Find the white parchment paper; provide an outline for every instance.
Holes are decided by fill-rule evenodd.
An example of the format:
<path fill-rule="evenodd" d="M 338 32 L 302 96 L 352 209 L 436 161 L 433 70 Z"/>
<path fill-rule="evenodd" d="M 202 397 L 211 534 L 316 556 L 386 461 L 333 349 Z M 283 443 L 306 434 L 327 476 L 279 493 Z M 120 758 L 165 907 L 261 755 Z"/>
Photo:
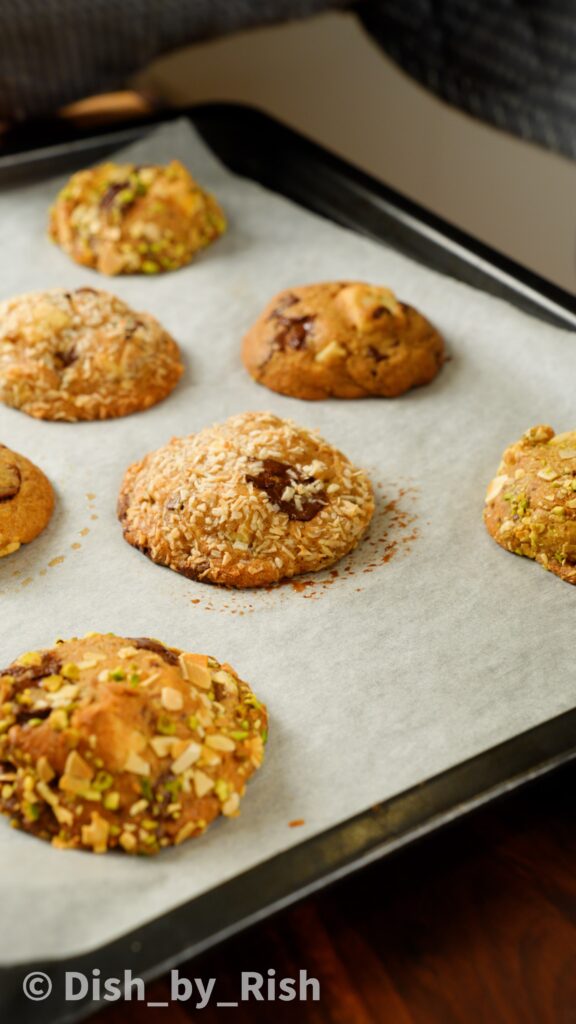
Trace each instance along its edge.
<path fill-rule="evenodd" d="M 161 276 L 107 279 L 75 265 L 45 237 L 47 209 L 63 179 L 13 189 L 0 197 L 3 245 L 0 251 L 0 296 L 50 287 L 90 285 L 114 291 L 138 310 L 149 310 L 174 334 L 186 356 L 187 373 L 171 398 L 148 412 L 116 421 L 76 425 L 37 422 L 16 411 L 0 407 L 0 439 L 41 465 L 57 488 L 57 512 L 42 538 L 0 563 L 1 664 L 27 650 L 91 630 L 160 637 L 164 642 L 228 659 L 269 705 L 271 724 L 267 760 L 248 790 L 240 818 L 213 826 L 204 837 L 149 859 L 59 851 L 0 822 L 0 962 L 9 963 L 44 956 L 65 957 L 98 946 L 357 812 L 575 704 L 576 675 L 571 644 L 576 594 L 572 588 L 526 560 L 506 554 L 486 534 L 481 519 L 484 491 L 505 446 L 537 422 L 549 422 L 559 431 L 575 427 L 576 344 L 570 333 L 548 327 L 499 302 L 315 216 L 221 168 L 184 121 L 161 128 L 126 152 L 141 163 L 180 157 L 203 184 L 217 194 L 230 218 L 230 231 L 186 270 Z M 378 488 L 379 510 L 371 539 L 343 564 L 333 584 L 297 591 L 289 586 L 268 592 L 232 593 L 196 583 L 154 565 L 124 542 L 114 513 L 117 491 L 126 465 L 171 438 L 249 409 L 269 409 L 312 427 L 369 471 Z M 385 283 L 424 311 L 446 335 L 452 358 L 434 384 L 396 400 L 307 403 L 272 394 L 256 385 L 240 366 L 240 337 L 273 293 L 291 285 L 338 277 Z M 396 515 L 385 512 L 388 502 L 397 500 Z M 303 827 L 289 828 L 292 819 L 305 819 Z"/>

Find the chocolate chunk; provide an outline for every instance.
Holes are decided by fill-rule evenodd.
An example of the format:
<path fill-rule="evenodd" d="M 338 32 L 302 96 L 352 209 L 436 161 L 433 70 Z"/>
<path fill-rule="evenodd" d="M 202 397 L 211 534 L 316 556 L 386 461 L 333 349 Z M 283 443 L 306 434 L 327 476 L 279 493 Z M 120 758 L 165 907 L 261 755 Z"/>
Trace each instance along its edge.
<path fill-rule="evenodd" d="M 178 664 L 178 653 L 173 652 L 158 641 L 148 638 L 140 637 L 138 638 L 127 638 L 129 642 L 139 649 L 146 649 L 158 654 L 169 664 L 173 665 Z"/>
<path fill-rule="evenodd" d="M 274 341 L 276 347 L 282 350 L 290 349 L 295 350 L 300 350 L 306 347 L 308 334 L 312 331 L 314 322 L 316 318 L 314 314 L 297 318 L 291 318 L 280 315 L 276 318 L 282 326 L 276 334 Z"/>
<path fill-rule="evenodd" d="M 13 676 L 18 683 L 30 683 L 41 679 L 47 676 L 59 674 L 62 663 L 60 659 L 56 658 L 51 652 L 46 652 L 42 657 L 39 665 L 27 666 L 16 664 L 11 665 L 6 669 L 0 671 L 0 677 L 8 675 Z"/>
<path fill-rule="evenodd" d="M 369 346 L 368 349 L 371 358 L 376 362 L 380 362 L 389 358 L 389 354 L 381 352 L 373 346 Z"/>
<path fill-rule="evenodd" d="M 231 696 L 233 692 L 230 687 L 223 683 L 214 680 L 213 685 L 213 689 L 216 702 L 222 702 Z"/>
<path fill-rule="evenodd" d="M 391 316 L 392 314 L 390 310 L 382 305 L 375 308 L 372 314 L 372 319 L 377 320 L 381 318 L 382 316 L 387 315 Z"/>
<path fill-rule="evenodd" d="M 119 193 L 127 189 L 131 189 L 131 184 L 127 179 L 126 181 L 115 183 L 109 186 L 100 201 L 99 205 L 101 210 L 106 210 L 112 207 L 115 199 Z M 122 209 L 125 209 L 132 204 L 133 200 L 122 204 Z"/>
<path fill-rule="evenodd" d="M 247 474 L 245 479 L 267 494 L 271 501 L 275 505 L 292 520 L 305 521 L 310 521 L 326 504 L 324 487 L 309 494 L 302 492 L 296 492 L 288 499 L 283 499 L 286 488 L 315 483 L 315 477 L 305 477 L 292 466 L 273 459 L 263 459 L 262 464 L 262 470 L 255 474 Z"/>
<path fill-rule="evenodd" d="M 73 347 L 66 351 L 59 351 L 55 352 L 54 357 L 57 369 L 66 369 L 78 359 L 77 353 Z"/>
<path fill-rule="evenodd" d="M 31 719 L 46 719 L 52 712 L 52 707 L 48 707 L 34 710 L 34 709 L 27 707 L 19 707 L 16 712 L 16 724 L 21 725 L 25 724 Z"/>
<path fill-rule="evenodd" d="M 19 493 L 21 486 L 21 473 L 17 466 L 8 464 L 0 467 L 0 502 L 6 502 L 13 499 Z"/>
<path fill-rule="evenodd" d="M 316 315 L 310 315 L 292 318 L 284 315 L 284 311 L 301 300 L 290 292 L 281 301 L 267 319 L 277 321 L 281 326 L 274 338 L 274 345 L 282 350 L 290 349 L 299 350 L 305 347 L 308 333 L 311 331 Z"/>

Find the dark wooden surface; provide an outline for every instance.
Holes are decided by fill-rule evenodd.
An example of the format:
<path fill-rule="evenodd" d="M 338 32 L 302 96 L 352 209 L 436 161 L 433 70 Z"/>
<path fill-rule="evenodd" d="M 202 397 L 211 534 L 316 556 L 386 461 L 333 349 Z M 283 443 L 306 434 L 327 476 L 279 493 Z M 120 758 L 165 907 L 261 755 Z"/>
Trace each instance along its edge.
<path fill-rule="evenodd" d="M 275 969 L 277 977 L 296 976 L 299 968 L 320 979 L 321 1002 L 242 1004 L 236 1009 L 217 1009 L 214 1004 L 199 1012 L 180 1003 L 167 1009 L 151 1009 L 135 1003 L 115 1005 L 89 1019 L 91 1024 L 180 1024 L 199 1019 L 204 1024 L 264 1024 L 287 1021 L 302 1024 L 576 1024 L 576 767 L 571 766 L 329 889 L 180 967 L 181 976 L 217 979 L 218 1000 L 237 999 L 240 972 Z M 166 978 L 148 985 L 147 999 L 160 1002 L 171 998 Z"/>

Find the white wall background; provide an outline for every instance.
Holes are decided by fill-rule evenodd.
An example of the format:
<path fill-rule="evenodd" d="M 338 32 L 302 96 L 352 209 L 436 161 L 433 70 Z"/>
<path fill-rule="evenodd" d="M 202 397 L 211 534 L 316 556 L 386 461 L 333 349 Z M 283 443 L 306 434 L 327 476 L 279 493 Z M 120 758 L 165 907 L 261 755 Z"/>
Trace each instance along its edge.
<path fill-rule="evenodd" d="M 307 21 L 244 33 L 219 41 L 188 48 L 159 61 L 137 80 L 139 86 L 149 88 L 175 105 L 214 100 L 231 100 L 253 104 L 271 113 L 485 241 L 571 291 L 576 291 L 576 164 L 487 127 L 441 103 L 397 70 L 365 33 L 352 14 L 333 13 Z"/>

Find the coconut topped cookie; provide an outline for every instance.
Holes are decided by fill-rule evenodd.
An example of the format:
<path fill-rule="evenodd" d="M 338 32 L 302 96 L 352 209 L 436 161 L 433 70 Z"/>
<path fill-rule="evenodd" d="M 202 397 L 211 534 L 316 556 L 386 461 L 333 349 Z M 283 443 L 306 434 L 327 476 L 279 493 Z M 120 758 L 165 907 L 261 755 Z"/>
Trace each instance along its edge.
<path fill-rule="evenodd" d="M 576 431 L 558 434 L 548 425 L 539 425 L 527 431 L 520 440 L 506 449 L 496 475 L 488 487 L 484 515 L 485 523 L 490 534 L 501 546 L 512 552 L 532 559 L 567 582 L 576 584 Z"/>
<path fill-rule="evenodd" d="M 79 639 L 59 641 L 52 649 L 26 652 L 0 673 L 0 811 L 12 817 L 13 824 L 61 848 L 80 848 L 100 853 L 117 847 L 129 853 L 151 853 L 201 834 L 216 816 L 237 816 L 247 780 L 261 764 L 267 733 L 267 710 L 228 664 L 220 664 L 214 657 L 187 653 L 147 638 L 129 638 L 93 633 Z"/>
<path fill-rule="evenodd" d="M 121 416 L 148 408 L 166 397 L 176 385 L 183 371 L 177 344 L 153 316 L 146 313 L 137 313 L 114 295 L 87 287 L 69 291 L 59 289 L 22 295 L 0 304 L 0 400 L 37 418 L 70 421 L 103 419 Z"/>
<path fill-rule="evenodd" d="M 44 530 L 52 515 L 54 504 L 54 496 L 51 484 L 42 471 L 25 457 L 0 444 L 0 558 L 16 552 L 22 545 L 33 540 Z"/>
<path fill-rule="evenodd" d="M 74 174 L 59 194 L 51 210 L 49 230 L 51 238 L 77 262 L 108 275 L 141 273 L 152 274 L 178 269 L 189 263 L 197 252 L 208 245 L 224 232 L 227 222 L 217 201 L 197 184 L 181 162 L 174 160 L 165 166 L 106 163 Z"/>
<path fill-rule="evenodd" d="M 361 282 L 328 282 L 293 288 L 275 295 L 244 338 L 242 352 L 244 364 L 256 381 L 275 391 L 298 398 L 315 400 L 333 397 L 346 399 L 373 396 L 395 397 L 414 387 L 429 383 L 438 373 L 445 359 L 443 338 L 427 319 L 414 308 L 399 301 L 390 289 Z"/>
<path fill-rule="evenodd" d="M 357 545 L 372 517 L 375 505 L 368 476 L 319 436 L 273 414 L 252 412 L 238 415 L 189 437 L 176 438 L 127 469 L 120 493 L 118 511 L 126 540 L 154 560 L 194 579 L 236 587 L 262 586 L 332 565 Z"/>

